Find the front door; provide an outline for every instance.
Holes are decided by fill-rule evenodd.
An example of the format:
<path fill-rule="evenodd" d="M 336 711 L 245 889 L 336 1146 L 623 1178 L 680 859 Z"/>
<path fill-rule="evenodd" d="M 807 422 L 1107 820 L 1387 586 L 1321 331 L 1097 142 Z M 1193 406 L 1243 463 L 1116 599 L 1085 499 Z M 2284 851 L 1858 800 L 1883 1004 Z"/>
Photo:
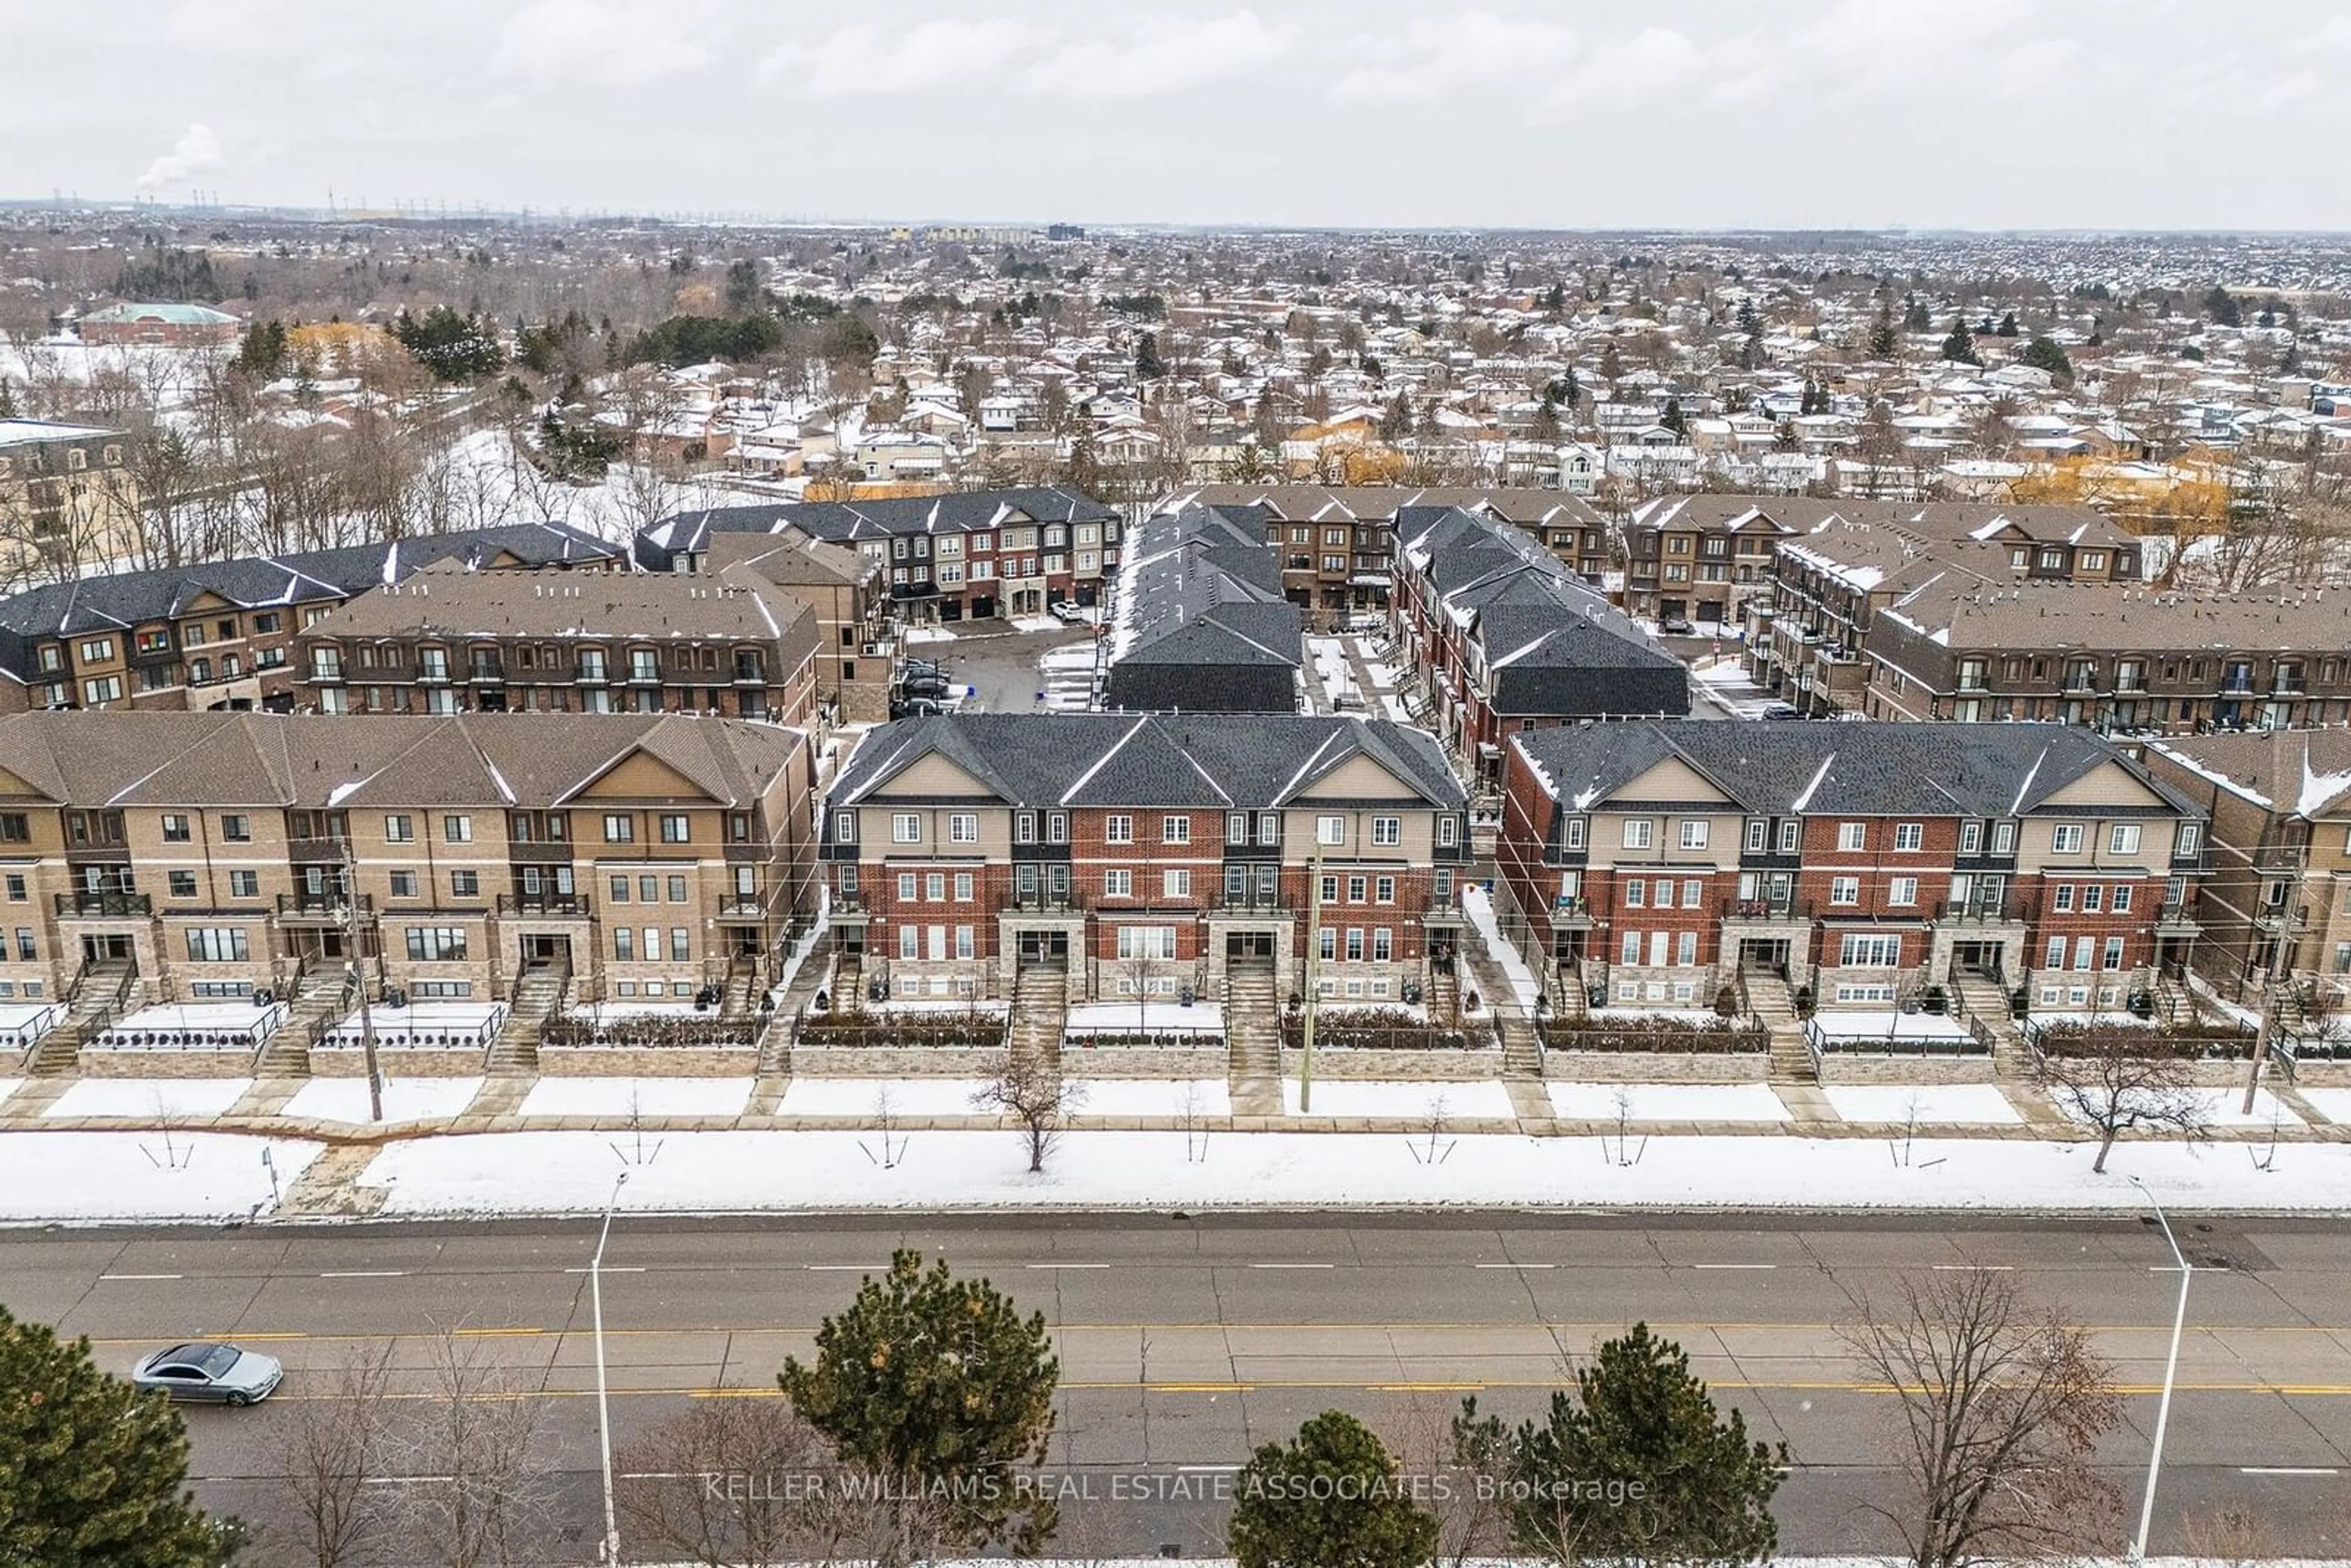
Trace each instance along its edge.
<path fill-rule="evenodd" d="M 132 955 L 131 938 L 128 935 L 117 934 L 83 935 L 82 946 L 85 958 L 92 962 L 128 958 Z"/>
<path fill-rule="evenodd" d="M 522 966 L 527 969 L 548 967 L 569 959 L 569 937 L 559 934 L 526 933 L 520 937 Z"/>
<path fill-rule="evenodd" d="M 1271 959 L 1274 955 L 1274 934 L 1265 931 L 1230 932 L 1228 936 L 1227 960 Z"/>
<path fill-rule="evenodd" d="M 1017 962 L 1020 967 L 1042 963 L 1066 964 L 1068 956 L 1068 935 L 1063 930 L 1038 931 L 1021 931 L 1018 936 Z"/>

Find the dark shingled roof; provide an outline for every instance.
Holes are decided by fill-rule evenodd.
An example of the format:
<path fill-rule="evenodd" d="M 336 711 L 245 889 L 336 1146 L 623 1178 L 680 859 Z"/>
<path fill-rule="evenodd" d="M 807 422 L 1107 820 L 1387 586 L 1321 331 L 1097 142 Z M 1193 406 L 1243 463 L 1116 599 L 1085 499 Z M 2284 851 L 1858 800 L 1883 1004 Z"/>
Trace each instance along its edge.
<path fill-rule="evenodd" d="M 654 524 L 638 536 L 634 548 L 636 562 L 651 570 L 671 570 L 677 554 L 700 554 L 713 533 L 775 533 L 789 525 L 820 540 L 838 544 L 921 534 L 987 531 L 1024 516 L 1039 521 L 1107 522 L 1118 520 L 1117 510 L 1078 491 L 1058 486 L 1026 487 L 847 502 L 808 502 L 713 507 L 681 513 Z"/>
<path fill-rule="evenodd" d="M 1284 598 L 1279 566 L 1265 543 L 1267 515 L 1257 507 L 1195 507 L 1149 517 L 1128 531 L 1129 563 L 1114 601 L 1113 656 L 1104 698 L 1114 708 L 1288 712 L 1296 706 L 1296 673 L 1302 664 L 1302 612 Z"/>

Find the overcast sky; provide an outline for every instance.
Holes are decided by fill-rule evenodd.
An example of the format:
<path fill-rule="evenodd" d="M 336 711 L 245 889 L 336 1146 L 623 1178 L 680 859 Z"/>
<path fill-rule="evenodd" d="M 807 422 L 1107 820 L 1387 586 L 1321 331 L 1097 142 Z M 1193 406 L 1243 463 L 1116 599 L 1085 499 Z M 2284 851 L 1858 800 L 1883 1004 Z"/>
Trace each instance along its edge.
<path fill-rule="evenodd" d="M 806 218 L 1400 226 L 1893 226 L 2344 229 L 2351 214 L 2351 13 L 2335 0 L 1693 0 L 1415 3 L 1411 0 L 0 0 L 0 195 L 184 199 L 198 188 L 227 203 L 388 206 L 394 200 L 507 208 L 759 213 Z"/>

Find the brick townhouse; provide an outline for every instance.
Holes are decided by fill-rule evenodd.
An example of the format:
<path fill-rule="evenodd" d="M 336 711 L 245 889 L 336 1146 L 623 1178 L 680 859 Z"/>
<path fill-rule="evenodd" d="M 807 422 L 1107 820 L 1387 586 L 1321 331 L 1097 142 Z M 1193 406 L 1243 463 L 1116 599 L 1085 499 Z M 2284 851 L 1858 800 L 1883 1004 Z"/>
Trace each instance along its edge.
<path fill-rule="evenodd" d="M 1611 569 L 1614 531 L 1608 520 L 1580 497 L 1554 488 L 1458 486 L 1266 485 L 1223 482 L 1186 489 L 1161 505 L 1171 512 L 1192 506 L 1261 507 L 1266 523 L 1266 542 L 1279 561 L 1285 595 L 1327 622 L 1350 612 L 1377 610 L 1388 601 L 1399 517 L 1405 510 L 1456 507 L 1506 522 L 1525 532 L 1586 582 L 1597 586 Z"/>
<path fill-rule="evenodd" d="M 1813 508 L 1824 512 L 1830 503 L 1783 497 L 1725 494 L 1665 496 L 1635 508 L 1626 521 L 1624 607 L 1630 614 L 1651 621 L 1678 621 L 1709 632 L 1741 624 L 1750 601 L 1769 590 L 1775 545 L 1815 520 Z"/>
<path fill-rule="evenodd" d="M 883 567 L 888 595 L 903 622 L 917 624 L 1044 615 L 1055 602 L 1097 603 L 1119 564 L 1123 518 L 1117 509 L 1069 488 L 1038 486 L 879 500 L 740 506 L 681 513 L 643 532 L 635 543 L 636 559 L 648 571 L 689 573 L 707 570 L 714 538 L 724 533 L 777 534 L 788 529 L 861 554 Z"/>
<path fill-rule="evenodd" d="M 78 571 L 131 556 L 141 544 L 140 490 L 135 476 L 125 465 L 125 434 L 110 428 L 0 417 L 0 572 L 9 578 L 73 576 Z"/>
<path fill-rule="evenodd" d="M 788 529 L 779 534 L 716 534 L 700 566 L 704 575 L 721 575 L 737 564 L 808 602 L 816 611 L 820 645 L 816 670 L 818 702 L 834 706 L 844 723 L 879 722 L 886 719 L 898 649 L 883 565 L 854 551 Z"/>
<path fill-rule="evenodd" d="M 2289 728 L 2351 723 L 2351 597 L 2289 590 L 2230 595 L 2159 593 L 2142 588 L 2050 583 L 1994 586 L 1938 579 L 1905 594 L 1877 613 L 1863 650 L 1869 663 L 1865 705 L 1871 716 L 1908 719 L 2041 719 L 2116 732 L 2183 735 L 2212 731 Z"/>
<path fill-rule="evenodd" d="M 525 524 L 332 549 L 195 563 L 171 569 L 116 573 L 37 587 L 0 599 L 0 713 L 36 708 L 240 709 L 290 710 L 296 699 L 294 638 L 306 625 L 359 595 L 437 561 L 459 561 L 482 570 L 556 569 L 602 571 L 620 557 L 613 546 L 561 524 Z"/>
<path fill-rule="evenodd" d="M 444 561 L 371 591 L 311 622 L 296 638 L 297 672 L 303 698 L 319 712 L 338 714 L 497 712 L 695 713 L 799 725 L 815 712 L 815 660 L 820 639 L 814 609 L 742 565 L 712 576 L 481 572 Z"/>
<path fill-rule="evenodd" d="M 1813 988 L 1820 1007 L 1886 1007 L 1928 984 L 1953 986 L 1990 1007 L 1996 988 L 2024 988 L 2034 1007 L 2115 1009 L 2188 961 L 2197 935 L 2195 881 L 2206 867 L 2205 813 L 2121 751 L 2079 728 L 2018 725 L 1756 725 L 1647 722 L 1537 731 L 1512 737 L 1497 860 L 1501 877 L 1564 988 L 1603 987 L 1614 1005 L 1704 1006 L 1734 979 Z"/>
<path fill-rule="evenodd" d="M 0 916 L 11 937 L 0 960 L 0 996 L 36 999 L 66 994 L 84 966 L 133 966 L 149 1000 L 238 997 L 266 987 L 286 995 L 298 972 L 347 964 L 353 873 L 366 979 L 421 997 L 504 998 L 529 965 L 567 968 L 581 998 L 685 997 L 771 955 L 796 916 L 813 914 L 810 751 L 805 733 L 776 726 L 662 716 L 511 715 L 494 718 L 378 717 L 360 724 L 315 715 L 42 712 L 0 717 Z"/>
<path fill-rule="evenodd" d="M 1405 508 L 1396 517 L 1399 541 L 1389 620 L 1416 702 L 1447 747 L 1487 784 L 1499 780 L 1506 737 L 1562 723 L 1628 716 L 1687 715 L 1690 703 L 1687 669 L 1521 530 L 1481 514 L 1454 508 Z"/>
<path fill-rule="evenodd" d="M 839 947 L 900 996 L 1009 996 L 1024 972 L 1044 967 L 1072 998 L 1174 993 L 1187 987 L 1213 998 L 1233 967 L 1269 971 L 1283 995 L 1302 987 L 1310 903 L 1320 893 L 1320 992 L 1338 1001 L 1392 1001 L 1458 944 L 1458 887 L 1469 857 L 1462 792 L 1426 735 L 1386 721 L 1292 715 L 1069 715 L 954 716 L 901 721 L 872 732 L 830 794 L 822 841 Z"/>

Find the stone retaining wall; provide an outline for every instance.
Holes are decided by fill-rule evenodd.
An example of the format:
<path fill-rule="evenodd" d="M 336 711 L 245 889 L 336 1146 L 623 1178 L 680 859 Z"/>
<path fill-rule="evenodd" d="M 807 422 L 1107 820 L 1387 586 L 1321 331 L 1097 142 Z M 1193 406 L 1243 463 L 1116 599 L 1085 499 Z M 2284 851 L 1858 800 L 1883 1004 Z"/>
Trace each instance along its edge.
<path fill-rule="evenodd" d="M 252 1076 L 258 1051 L 254 1048 L 225 1051 L 127 1050 L 84 1047 L 77 1051 L 77 1071 L 81 1076 L 94 1078 L 163 1078 L 221 1079 Z"/>
<path fill-rule="evenodd" d="M 538 1065 L 542 1075 L 597 1077 L 749 1077 L 757 1075 L 759 1053 L 754 1048 L 644 1048 L 541 1046 L 538 1050 Z"/>
<path fill-rule="evenodd" d="M 1314 1071 L 1318 1080 L 1354 1080 L 1422 1082 L 1482 1082 L 1500 1078 L 1504 1065 L 1499 1050 L 1408 1050 L 1327 1048 L 1315 1051 Z M 1284 1046 L 1280 1052 L 1280 1071 L 1286 1076 L 1295 1076 L 1301 1070 L 1302 1051 Z"/>
<path fill-rule="evenodd" d="M 1762 1082 L 1769 1079 L 1769 1051 L 1677 1053 L 1622 1051 L 1545 1051 L 1541 1061 L 1545 1079 L 1574 1082 L 1638 1083 L 1643 1082 L 1717 1084 Z"/>
<path fill-rule="evenodd" d="M 1818 1081 L 1823 1084 L 1949 1084 L 1994 1082 L 1998 1077 L 1995 1061 L 1989 1054 L 1959 1056 L 1942 1054 L 1929 1056 L 1879 1053 L 1823 1052 L 1818 1059 Z"/>
<path fill-rule="evenodd" d="M 815 1078 L 880 1078 L 983 1079 L 990 1076 L 1004 1052 L 998 1048 L 859 1049 L 795 1047 L 789 1054 L 789 1070 L 794 1076 Z M 1063 1051 L 1061 1069 L 1068 1077 L 1151 1079 L 1224 1078 L 1228 1069 L 1228 1052 L 1220 1047 L 1197 1049 L 1110 1048 Z"/>
<path fill-rule="evenodd" d="M 392 1050 L 378 1048 L 379 1067 L 388 1075 L 402 1077 L 477 1077 L 485 1071 L 487 1052 L 484 1048 L 424 1050 Z M 365 1077 L 365 1054 L 361 1048 L 313 1046 L 308 1051 L 309 1071 L 313 1077 Z"/>
<path fill-rule="evenodd" d="M 2351 1087 L 2351 1060 L 2328 1059 L 2298 1062 L 2294 1082 L 2296 1087 L 2327 1088 Z M 2279 1077 L 2273 1063 L 2264 1070 L 2264 1081 Z"/>

